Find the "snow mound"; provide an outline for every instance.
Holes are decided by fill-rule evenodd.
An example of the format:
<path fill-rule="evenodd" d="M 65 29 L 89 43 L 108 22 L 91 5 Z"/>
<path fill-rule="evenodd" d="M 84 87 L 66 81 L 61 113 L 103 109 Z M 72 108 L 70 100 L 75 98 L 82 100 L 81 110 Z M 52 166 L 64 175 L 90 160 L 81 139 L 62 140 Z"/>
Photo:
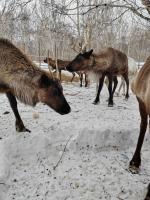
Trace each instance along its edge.
<path fill-rule="evenodd" d="M 79 132 L 72 140 L 70 143 L 70 147 L 73 149 L 79 150 L 82 148 L 90 148 L 98 150 L 110 150 L 110 148 L 115 148 L 121 150 L 127 149 L 129 146 L 133 146 L 135 140 L 132 135 L 130 129 L 129 131 L 127 130 L 117 131 L 109 128 L 104 130 L 100 129 L 96 129 L 94 130 L 84 129 L 80 131 Z"/>
<path fill-rule="evenodd" d="M 29 135 L 22 133 L 21 135 L 15 136 L 10 139 L 9 140 L 6 146 L 7 146 L 7 149 L 9 156 L 10 154 L 9 158 L 10 160 L 17 159 L 27 159 L 29 163 L 32 162 L 34 162 L 36 159 L 37 155 L 39 155 L 43 157 L 47 157 L 50 155 L 54 154 L 55 157 L 57 153 L 57 151 L 55 151 L 55 144 L 52 144 L 49 138 L 45 136 L 37 134 Z"/>
<path fill-rule="evenodd" d="M 1 141 L 0 144 L 0 156 L 1 154 L 0 159 L 0 200 L 6 200 L 6 195 L 8 190 L 7 181 L 9 177 L 10 169 L 9 161 L 8 159 L 7 150 L 6 150 L 4 142 Z"/>

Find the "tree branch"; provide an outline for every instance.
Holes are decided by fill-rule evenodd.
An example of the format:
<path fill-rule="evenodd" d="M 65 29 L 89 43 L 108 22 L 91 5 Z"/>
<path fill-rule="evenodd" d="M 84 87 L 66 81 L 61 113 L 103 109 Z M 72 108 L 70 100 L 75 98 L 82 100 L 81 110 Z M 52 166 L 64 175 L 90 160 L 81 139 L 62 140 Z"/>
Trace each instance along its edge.
<path fill-rule="evenodd" d="M 91 10 L 96 9 L 100 7 L 117 8 L 124 8 L 129 10 L 135 14 L 136 15 L 144 19 L 145 20 L 150 21 L 150 18 L 145 16 L 138 11 L 139 7 L 137 10 L 135 7 L 127 5 L 122 5 L 108 4 L 101 4 L 97 5 L 93 5 L 91 6 L 90 4 L 91 8 L 90 8 L 85 12 L 82 13 L 82 15 L 84 15 L 91 11 Z"/>
<path fill-rule="evenodd" d="M 71 8 L 65 9 L 65 13 L 62 9 L 62 13 L 60 7 L 59 10 L 60 14 L 67 15 L 77 15 L 74 13 L 69 13 L 69 11 L 74 11 L 78 9 L 79 8 L 88 8 L 88 10 L 84 12 L 78 13 L 81 15 L 85 15 L 91 11 L 92 10 L 94 10 L 100 7 L 115 8 L 122 8 L 130 11 L 139 17 L 147 21 L 150 21 L 150 17 L 148 17 L 139 12 L 139 11 L 141 7 L 138 7 L 135 3 L 135 6 L 133 6 L 130 2 L 130 4 L 126 2 L 126 4 L 113 4 L 117 2 L 115 1 L 111 3 L 94 4 L 90 5 L 86 5 L 82 4 L 77 7 L 78 6 Z M 58 9 L 57 5 L 55 8 Z"/>

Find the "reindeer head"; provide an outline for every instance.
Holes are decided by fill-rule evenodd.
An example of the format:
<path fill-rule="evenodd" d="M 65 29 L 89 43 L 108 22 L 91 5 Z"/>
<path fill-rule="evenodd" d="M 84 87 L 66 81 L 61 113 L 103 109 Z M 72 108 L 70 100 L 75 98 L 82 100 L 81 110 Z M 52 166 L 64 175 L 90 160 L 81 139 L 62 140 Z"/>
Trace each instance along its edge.
<path fill-rule="evenodd" d="M 87 70 L 89 65 L 90 65 L 91 61 L 91 57 L 93 50 L 92 48 L 90 51 L 82 53 L 80 53 L 76 56 L 74 60 L 69 63 L 66 68 L 67 70 L 71 72 L 78 71 L 82 71 Z"/>
<path fill-rule="evenodd" d="M 54 61 L 50 58 L 46 57 L 43 61 L 45 62 L 43 63 L 50 63 L 48 62 Z"/>
<path fill-rule="evenodd" d="M 38 96 L 38 100 L 41 102 L 46 104 L 54 110 L 60 114 L 68 114 L 71 110 L 71 109 L 65 98 L 63 94 L 63 89 L 60 83 L 57 79 L 54 79 L 50 78 L 47 74 L 43 74 L 37 79 L 36 80 L 37 90 Z"/>
<path fill-rule="evenodd" d="M 48 58 L 47 57 L 43 60 L 45 62 L 43 63 L 48 63 Z"/>

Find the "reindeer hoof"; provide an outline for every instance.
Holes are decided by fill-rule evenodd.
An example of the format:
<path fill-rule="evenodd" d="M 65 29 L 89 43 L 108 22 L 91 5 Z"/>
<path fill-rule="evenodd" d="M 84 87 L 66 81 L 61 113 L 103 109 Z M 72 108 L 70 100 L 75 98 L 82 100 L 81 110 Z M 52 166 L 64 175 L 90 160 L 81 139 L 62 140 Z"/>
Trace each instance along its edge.
<path fill-rule="evenodd" d="M 137 167 L 132 165 L 129 165 L 129 171 L 133 174 L 138 174 L 140 170 L 141 169 Z"/>
<path fill-rule="evenodd" d="M 109 102 L 108 105 L 108 107 L 113 107 L 114 103 L 113 102 Z"/>
<path fill-rule="evenodd" d="M 31 131 L 25 127 L 22 123 L 17 123 L 16 121 L 16 131 L 19 132 L 29 132 L 30 134 Z"/>
<path fill-rule="evenodd" d="M 30 132 L 28 133 L 32 132 L 28 129 L 24 127 L 25 128 L 20 127 L 16 127 L 16 131 L 19 132 Z"/>
<path fill-rule="evenodd" d="M 93 104 L 95 105 L 97 105 L 101 102 L 97 101 L 94 101 Z"/>
<path fill-rule="evenodd" d="M 127 101 L 129 97 L 128 93 L 125 97 L 125 98 Z"/>
<path fill-rule="evenodd" d="M 29 129 L 25 128 L 24 131 L 25 132 L 31 133 L 31 131 Z"/>
<path fill-rule="evenodd" d="M 129 171 L 133 174 L 138 174 L 140 170 L 140 162 L 135 161 L 131 160 L 129 167 Z"/>
<path fill-rule="evenodd" d="M 148 188 L 148 190 L 145 200 L 150 200 L 150 185 L 149 183 L 147 190 Z"/>

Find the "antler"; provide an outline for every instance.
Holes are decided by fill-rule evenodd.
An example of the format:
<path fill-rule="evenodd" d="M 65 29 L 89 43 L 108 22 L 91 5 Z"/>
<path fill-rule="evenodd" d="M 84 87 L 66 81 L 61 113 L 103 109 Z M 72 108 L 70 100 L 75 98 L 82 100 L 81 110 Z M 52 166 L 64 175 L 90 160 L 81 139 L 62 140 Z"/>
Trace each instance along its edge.
<path fill-rule="evenodd" d="M 90 45 L 90 42 L 91 38 L 92 28 L 90 23 L 87 23 L 84 29 L 84 36 L 82 40 L 80 42 L 74 41 L 73 37 L 72 40 L 72 41 L 70 45 L 73 50 L 78 53 L 81 52 L 83 53 L 86 52 L 87 47 L 91 46 Z"/>
<path fill-rule="evenodd" d="M 73 37 L 70 45 L 71 49 L 75 51 L 77 53 L 81 52 L 82 48 L 82 43 L 75 41 L 74 41 Z M 77 44 L 78 44 L 78 45 L 77 46 Z"/>
<path fill-rule="evenodd" d="M 50 72 L 52 79 L 54 79 L 54 78 L 50 65 L 48 60 L 47 59 L 48 63 L 47 61 L 48 67 L 48 68 Z M 49 60 L 49 49 L 47 53 L 47 57 Z"/>

